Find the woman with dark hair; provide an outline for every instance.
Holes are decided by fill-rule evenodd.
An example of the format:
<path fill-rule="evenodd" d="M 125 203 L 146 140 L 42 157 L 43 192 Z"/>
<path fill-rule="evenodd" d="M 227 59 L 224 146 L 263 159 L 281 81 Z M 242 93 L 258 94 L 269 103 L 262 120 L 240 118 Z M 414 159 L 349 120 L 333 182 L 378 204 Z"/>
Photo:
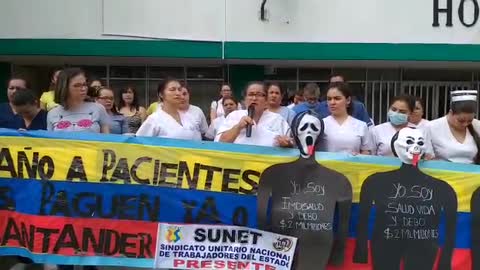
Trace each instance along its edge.
<path fill-rule="evenodd" d="M 55 69 L 52 74 L 49 89 L 43 93 L 40 98 L 40 107 L 45 110 L 49 111 L 58 105 L 58 104 L 54 102 L 55 88 L 59 73 L 61 72 L 61 69 Z"/>
<path fill-rule="evenodd" d="M 427 129 L 433 148 L 434 154 L 436 159 L 460 163 L 471 163 L 480 164 L 480 147 L 479 128 L 474 119 L 477 111 L 477 90 L 459 90 L 451 92 L 450 110 L 448 114 L 441 118 L 429 122 Z"/>
<path fill-rule="evenodd" d="M 195 125 L 199 125 L 202 136 L 204 136 L 206 133 L 208 129 L 208 124 L 204 113 L 200 107 L 190 104 L 190 97 L 191 89 L 186 85 L 182 85 L 181 89 L 182 93 L 181 95 L 182 99 L 180 110 L 190 115 L 191 117 L 194 121 Z"/>
<path fill-rule="evenodd" d="M 410 116 L 409 119 L 409 126 L 412 127 L 424 130 L 426 129 L 429 122 L 429 121 L 423 118 L 424 114 L 424 104 L 423 100 L 419 97 L 414 97 L 415 99 L 415 106 L 414 110 Z"/>
<path fill-rule="evenodd" d="M 205 135 L 206 138 L 211 139 L 213 140 L 217 134 L 218 130 L 220 127 L 224 122 L 227 116 L 232 112 L 238 109 L 237 108 L 238 103 L 235 98 L 231 97 L 227 97 L 222 99 L 222 103 L 224 110 L 224 116 L 218 117 L 212 121 Z"/>
<path fill-rule="evenodd" d="M 88 89 L 86 77 L 84 71 L 79 68 L 68 68 L 63 70 L 59 73 L 55 89 L 54 102 L 59 104 L 47 113 L 47 130 L 52 131 L 78 132 L 109 133 L 110 129 L 108 116 L 104 107 L 99 104 L 92 102 L 86 102 L 87 93 Z M 73 270 L 75 266 L 69 265 L 62 265 L 57 268 L 63 270 Z M 84 266 L 83 269 L 96 269 L 96 266 Z"/>
<path fill-rule="evenodd" d="M 97 90 L 96 102 L 100 104 L 105 108 L 110 119 L 110 134 L 124 134 L 129 133 L 128 123 L 124 116 L 118 112 L 114 104 L 114 91 L 109 88 L 101 88 L 98 92 Z"/>
<path fill-rule="evenodd" d="M 229 114 L 223 124 L 219 129 L 215 141 L 263 146 L 273 146 L 290 147 L 294 144 L 290 136 L 290 128 L 287 122 L 279 114 L 270 112 L 267 108 L 267 92 L 265 86 L 262 82 L 250 82 L 245 89 L 245 104 L 248 109 L 251 105 L 254 109 L 253 117 L 248 116 L 248 110 L 238 110 Z M 247 136 L 246 129 L 251 124 L 251 136 Z"/>
<path fill-rule="evenodd" d="M 47 128 L 46 124 L 47 116 L 47 112 L 39 107 L 39 101 L 37 97 L 33 91 L 29 89 L 24 89 L 15 92 L 12 103 L 15 110 L 20 117 L 21 118 L 17 118 L 19 122 L 18 125 L 19 129 L 24 130 L 46 130 Z"/>
<path fill-rule="evenodd" d="M 373 154 L 381 156 L 394 156 L 391 149 L 391 141 L 393 136 L 402 128 L 407 127 L 408 123 L 408 119 L 411 114 L 414 110 L 415 106 L 415 99 L 408 95 L 402 95 L 394 97 L 390 106 L 387 116 L 388 121 L 382 124 L 376 126 L 371 129 L 372 148 Z"/>
<path fill-rule="evenodd" d="M 89 87 L 96 88 L 98 90 L 102 88 L 103 86 L 101 80 L 96 77 L 92 76 L 89 79 Z"/>
<path fill-rule="evenodd" d="M 267 90 L 268 110 L 272 112 L 280 114 L 287 122 L 290 125 L 295 115 L 295 113 L 290 109 L 285 106 L 281 106 L 281 105 L 284 95 L 279 85 L 275 83 L 273 83 L 268 85 Z"/>
<path fill-rule="evenodd" d="M 138 105 L 138 100 L 136 91 L 133 87 L 128 87 L 121 90 L 119 105 L 119 112 L 124 115 L 128 123 L 129 133 L 136 133 L 142 124 L 146 117 L 146 111 L 144 107 Z"/>
<path fill-rule="evenodd" d="M 85 102 L 88 88 L 86 81 L 85 73 L 80 68 L 68 68 L 61 71 L 58 77 L 55 92 L 55 103 L 60 104 L 48 112 L 47 121 L 47 130 L 54 131 L 84 132 L 105 133 L 109 133 L 109 119 L 104 107 L 96 103 L 90 102 Z"/>
<path fill-rule="evenodd" d="M 327 152 L 346 152 L 354 154 L 371 154 L 371 136 L 366 123 L 351 116 L 353 111 L 351 91 L 346 83 L 337 82 L 329 85 L 327 92 L 327 101 L 330 115 L 323 119 L 325 127 L 324 137 L 324 144 Z"/>
<path fill-rule="evenodd" d="M 103 87 L 102 83 L 98 78 L 94 77 L 89 77 L 88 86 L 87 96 L 85 100 L 86 101 L 91 102 L 95 102 L 99 92 Z"/>
<path fill-rule="evenodd" d="M 211 105 L 210 114 L 210 121 L 212 121 L 218 117 L 226 115 L 225 114 L 224 109 L 222 103 L 223 105 L 223 98 L 230 97 L 234 96 L 233 95 L 232 87 L 227 83 L 223 83 L 221 86 L 220 95 L 220 99 L 218 100 L 212 101 Z M 239 102 L 237 106 L 241 110 L 241 106 Z"/>
<path fill-rule="evenodd" d="M 146 136 L 190 140 L 200 140 L 202 139 L 200 123 L 189 111 L 181 110 L 184 108 L 185 98 L 182 96 L 183 92 L 181 84 L 176 79 L 167 79 L 164 83 L 159 85 L 161 96 L 163 102 L 159 108 L 154 113 L 150 115 L 137 132 L 136 136 Z"/>

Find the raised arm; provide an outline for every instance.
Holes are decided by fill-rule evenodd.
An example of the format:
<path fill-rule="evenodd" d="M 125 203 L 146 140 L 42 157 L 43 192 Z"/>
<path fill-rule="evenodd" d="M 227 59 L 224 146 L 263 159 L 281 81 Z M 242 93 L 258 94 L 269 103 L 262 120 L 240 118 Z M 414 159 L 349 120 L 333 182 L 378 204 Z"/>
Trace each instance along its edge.
<path fill-rule="evenodd" d="M 217 101 L 213 101 L 211 104 L 210 111 L 210 121 L 213 122 L 217 117 L 217 109 L 218 103 Z"/>

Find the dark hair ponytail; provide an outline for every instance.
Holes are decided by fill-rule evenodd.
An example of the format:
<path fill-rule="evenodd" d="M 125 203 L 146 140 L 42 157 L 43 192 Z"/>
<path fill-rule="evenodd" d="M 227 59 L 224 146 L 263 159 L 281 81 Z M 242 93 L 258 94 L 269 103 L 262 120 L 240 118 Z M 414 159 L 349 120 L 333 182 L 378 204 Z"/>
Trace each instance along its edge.
<path fill-rule="evenodd" d="M 477 102 L 472 100 L 462 100 L 464 101 L 459 101 L 451 102 L 450 108 L 452 113 L 454 114 L 465 113 L 471 114 L 475 114 L 477 110 Z M 466 127 L 474 139 L 474 140 L 477 147 L 477 153 L 474 159 L 474 163 L 476 164 L 480 164 L 480 137 L 479 135 L 474 128 L 473 123 Z"/>
<path fill-rule="evenodd" d="M 473 126 L 473 124 L 471 124 L 467 126 L 468 130 L 472 136 L 474 140 L 477 147 L 477 153 L 474 159 L 474 163 L 478 165 L 480 165 L 480 137 L 478 133 L 476 131 Z"/>

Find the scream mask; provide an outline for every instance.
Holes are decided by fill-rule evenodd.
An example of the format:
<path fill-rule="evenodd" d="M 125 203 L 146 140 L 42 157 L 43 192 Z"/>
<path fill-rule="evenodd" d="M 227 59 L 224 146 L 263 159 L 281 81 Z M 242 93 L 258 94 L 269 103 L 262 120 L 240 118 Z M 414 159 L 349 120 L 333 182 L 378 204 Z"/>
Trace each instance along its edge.
<path fill-rule="evenodd" d="M 422 131 L 418 129 L 412 128 L 407 127 L 400 130 L 393 136 L 391 145 L 393 154 L 400 159 L 403 163 L 408 164 L 412 164 L 413 166 L 417 166 L 418 162 L 422 156 L 425 152 L 426 148 L 425 143 L 425 137 Z"/>
<path fill-rule="evenodd" d="M 307 111 L 296 115 L 292 122 L 291 128 L 296 144 L 300 151 L 302 157 L 307 158 L 311 157 L 315 153 L 316 148 L 319 143 L 324 130 L 324 124 L 314 112 L 309 110 Z"/>

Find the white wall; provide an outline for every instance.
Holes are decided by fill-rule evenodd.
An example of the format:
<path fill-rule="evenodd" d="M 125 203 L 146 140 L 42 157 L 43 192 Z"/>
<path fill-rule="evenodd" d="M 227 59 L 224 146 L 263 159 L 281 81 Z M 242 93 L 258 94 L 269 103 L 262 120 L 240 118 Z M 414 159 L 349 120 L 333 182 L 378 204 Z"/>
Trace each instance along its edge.
<path fill-rule="evenodd" d="M 102 28 L 102 4 L 101 0 L 83 0 L 79 1 L 69 0 L 2 0 L 0 3 L 0 37 L 5 38 L 101 38 Z"/>
<path fill-rule="evenodd" d="M 136 37 L 170 39 L 204 40 L 296 42 L 344 42 L 367 43 L 447 43 L 480 44 L 480 22 L 469 28 L 462 25 L 458 17 L 458 7 L 461 0 L 453 0 L 453 27 L 445 27 L 446 14 L 440 14 L 440 28 L 433 27 L 433 0 L 404 0 L 400 1 L 378 0 L 337 0 L 333 1 L 313 0 L 268 0 L 266 7 L 269 20 L 265 22 L 259 20 L 260 0 L 71 0 L 0 0 L 0 38 L 63 38 L 114 39 Z M 471 22 L 473 15 L 473 0 L 465 1 L 465 21 Z M 446 0 L 440 0 L 440 7 L 446 7 Z"/>
<path fill-rule="evenodd" d="M 0 38 L 30 38 L 91 39 L 124 39 L 121 37 L 111 37 L 103 35 L 103 0 L 4 0 L 0 0 Z"/>
<path fill-rule="evenodd" d="M 104 33 L 108 34 L 160 38 L 198 40 L 223 40 L 225 28 L 225 0 L 118 0 L 103 0 L 104 4 Z"/>
<path fill-rule="evenodd" d="M 228 1 L 227 12 L 227 26 L 228 40 L 239 41 L 259 41 L 263 40 L 283 42 L 335 42 L 376 43 L 480 43 L 480 21 L 476 27 L 466 28 L 459 22 L 457 7 L 461 0 L 453 0 L 453 23 L 454 27 L 448 28 L 444 26 L 439 28 L 432 27 L 433 19 L 433 0 L 336 0 L 332 1 L 312 0 L 267 0 L 267 6 L 271 19 L 267 22 L 258 21 L 259 1 L 253 0 L 247 0 L 237 1 Z M 466 1 L 466 14 L 471 14 L 465 18 L 469 23 L 473 14 L 472 9 L 467 9 L 473 1 Z M 440 7 L 446 6 L 446 0 L 440 0 Z M 445 15 L 440 15 L 440 22 L 445 22 Z"/>

